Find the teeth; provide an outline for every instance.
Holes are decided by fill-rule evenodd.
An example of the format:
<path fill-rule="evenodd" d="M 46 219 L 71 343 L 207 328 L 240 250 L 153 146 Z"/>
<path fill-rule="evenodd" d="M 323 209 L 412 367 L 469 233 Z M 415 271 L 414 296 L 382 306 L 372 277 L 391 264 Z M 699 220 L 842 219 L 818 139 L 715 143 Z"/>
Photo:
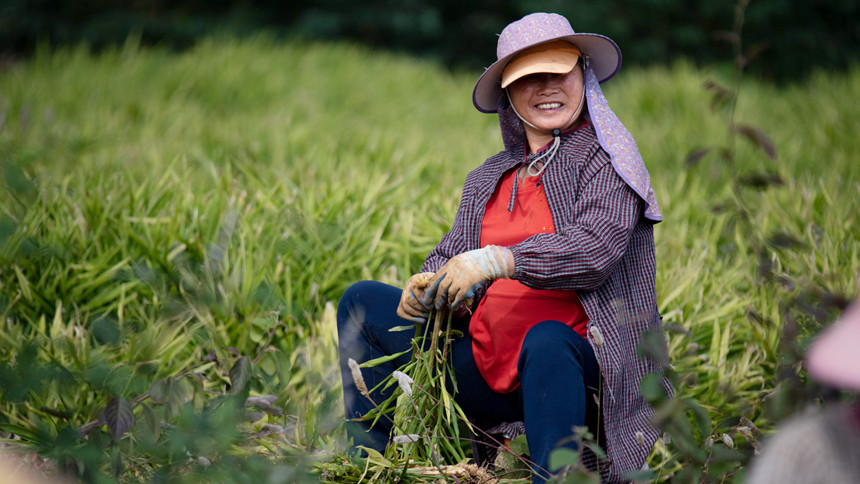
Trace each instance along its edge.
<path fill-rule="evenodd" d="M 536 107 L 539 109 L 556 109 L 560 107 L 561 107 L 561 103 L 557 102 L 554 102 L 550 103 L 546 103 L 538 104 Z"/>

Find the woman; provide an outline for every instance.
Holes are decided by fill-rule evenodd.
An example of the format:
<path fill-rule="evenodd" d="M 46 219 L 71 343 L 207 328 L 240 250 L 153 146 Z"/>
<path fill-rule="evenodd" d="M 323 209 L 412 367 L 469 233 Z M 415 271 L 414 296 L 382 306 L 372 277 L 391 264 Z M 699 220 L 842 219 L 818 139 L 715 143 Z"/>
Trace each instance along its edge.
<path fill-rule="evenodd" d="M 347 418 L 355 418 L 369 411 L 372 405 L 358 394 L 346 363 L 350 357 L 358 362 L 409 349 L 409 335 L 386 330 L 404 322 L 399 318 L 422 321 L 431 306 L 455 309 L 468 334 L 452 344 L 451 361 L 458 383 L 457 402 L 482 425 L 523 421 L 537 482 L 546 478 L 550 453 L 561 441 L 571 448 L 572 427 L 588 425 L 596 431 L 598 419 L 608 458 L 598 463 L 588 451 L 586 464 L 599 469 L 605 481 L 620 481 L 625 472 L 639 470 L 659 433 L 648 422 L 652 412 L 638 390 L 643 375 L 660 369 L 659 363 L 637 357 L 637 345 L 643 332 L 660 328 L 656 304 L 653 225 L 662 218 L 635 142 L 608 106 L 598 84 L 617 73 L 622 58 L 615 42 L 601 35 L 574 33 L 568 21 L 559 15 L 536 12 L 508 25 L 499 36 L 496 62 L 476 81 L 472 102 L 481 113 L 498 112 L 505 149 L 468 174 L 453 227 L 428 256 L 421 271 L 402 290 L 370 281 L 358 283 L 345 292 L 338 309 L 340 353 Z M 379 425 L 369 431 L 359 426 L 348 430 L 355 443 L 383 449 L 390 430 Z M 364 370 L 370 388 L 410 358 L 406 355 L 385 365 Z M 427 287 L 418 282 L 430 276 Z"/>

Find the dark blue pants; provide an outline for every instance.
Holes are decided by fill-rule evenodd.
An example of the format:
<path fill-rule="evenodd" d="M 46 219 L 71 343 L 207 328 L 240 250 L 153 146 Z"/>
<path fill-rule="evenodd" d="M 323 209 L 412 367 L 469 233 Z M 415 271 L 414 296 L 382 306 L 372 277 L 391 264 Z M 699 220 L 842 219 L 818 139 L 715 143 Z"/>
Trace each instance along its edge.
<path fill-rule="evenodd" d="M 449 352 L 458 387 L 455 399 L 469 417 L 485 424 L 524 421 L 531 459 L 542 477 L 547 477 L 549 454 L 562 441 L 570 437 L 574 426 L 588 425 L 593 428 L 598 418 L 595 397 L 599 383 L 599 367 L 589 343 L 568 326 L 558 321 L 543 321 L 534 326 L 526 335 L 518 362 L 518 376 L 521 383 L 512 393 L 498 393 L 490 388 L 479 373 L 472 355 L 471 338 L 468 334 L 468 321 L 457 321 L 454 326 L 466 335 L 454 341 Z M 342 296 L 337 313 L 340 364 L 343 382 L 345 411 L 348 419 L 362 416 L 374 406 L 357 391 L 347 364 L 349 357 L 359 363 L 409 349 L 414 331 L 388 332 L 389 328 L 410 323 L 395 315 L 402 289 L 373 281 L 362 281 L 351 286 Z M 388 441 L 391 428 L 390 423 L 381 418 L 371 430 L 367 422 L 347 422 L 347 432 L 356 445 L 362 445 L 382 451 Z M 409 362 L 411 355 L 407 353 L 394 360 L 371 368 L 362 368 L 362 375 L 370 390 L 399 367 Z M 375 402 L 382 402 L 391 395 L 377 391 L 372 396 Z M 574 449 L 576 445 L 569 441 L 565 446 Z"/>

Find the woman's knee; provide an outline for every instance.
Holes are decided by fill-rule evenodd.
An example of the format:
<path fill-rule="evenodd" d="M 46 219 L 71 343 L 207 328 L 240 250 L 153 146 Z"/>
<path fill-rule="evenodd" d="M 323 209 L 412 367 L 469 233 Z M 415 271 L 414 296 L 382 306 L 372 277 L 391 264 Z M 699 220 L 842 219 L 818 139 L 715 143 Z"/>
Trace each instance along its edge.
<path fill-rule="evenodd" d="M 554 373 L 571 371 L 576 368 L 580 369 L 587 385 L 596 386 L 595 380 L 599 372 L 599 365 L 589 342 L 572 328 L 558 321 L 544 321 L 531 328 L 525 337 L 519 358 L 517 370 L 522 381 L 525 372 L 539 372 L 548 371 Z"/>
<path fill-rule="evenodd" d="M 389 329 L 403 322 L 396 316 L 396 309 L 402 292 L 399 288 L 376 281 L 357 281 L 344 292 L 338 305 L 337 316 L 337 326 L 339 345 L 343 347 L 362 341 L 372 344 L 376 344 L 384 346 L 393 341 L 399 346 L 398 339 L 400 334 L 389 334 Z"/>
<path fill-rule="evenodd" d="M 539 323 L 534 326 L 527 332 L 523 342 L 523 349 L 532 349 L 540 351 L 545 351 L 557 347 L 564 347 L 576 344 L 577 337 L 581 338 L 571 327 L 559 321 L 551 320 L 547 320 Z"/>
<path fill-rule="evenodd" d="M 543 361 L 549 364 L 560 364 L 565 360 L 563 355 L 568 355 L 581 366 L 586 366 L 589 362 L 590 347 L 587 341 L 573 329 L 562 322 L 552 320 L 548 320 L 537 324 L 528 331 L 524 339 L 519 360 L 519 370 L 528 360 L 538 364 Z"/>
<path fill-rule="evenodd" d="M 375 294 L 379 293 L 385 285 L 376 281 L 370 280 L 364 280 L 352 284 L 342 295 L 339 301 L 337 311 L 337 325 L 339 333 L 349 323 L 364 320 L 365 306 L 375 298 Z"/>

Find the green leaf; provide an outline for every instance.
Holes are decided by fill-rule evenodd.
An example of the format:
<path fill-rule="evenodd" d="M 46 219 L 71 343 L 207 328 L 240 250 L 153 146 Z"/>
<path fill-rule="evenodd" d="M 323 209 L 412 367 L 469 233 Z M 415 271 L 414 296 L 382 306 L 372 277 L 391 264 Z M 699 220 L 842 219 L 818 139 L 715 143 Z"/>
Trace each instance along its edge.
<path fill-rule="evenodd" d="M 582 445 L 592 451 L 598 459 L 604 459 L 608 456 L 605 451 L 597 442 L 591 441 L 583 441 Z"/>
<path fill-rule="evenodd" d="M 646 470 L 629 471 L 624 473 L 625 479 L 636 482 L 641 482 L 650 481 L 655 478 L 655 474 L 653 470 L 648 469 Z"/>
<path fill-rule="evenodd" d="M 101 345 L 113 345 L 119 342 L 121 336 L 121 332 L 114 321 L 108 318 L 100 318 L 93 323 L 92 332 L 94 338 L 97 343 Z"/>
<path fill-rule="evenodd" d="M 528 456 L 529 454 L 527 439 L 525 434 L 521 434 L 510 441 L 509 445 L 512 452 L 518 455 L 523 456 Z"/>
<path fill-rule="evenodd" d="M 574 466 L 578 464 L 580 456 L 579 452 L 570 449 L 565 447 L 555 449 L 551 452 L 549 460 L 549 471 L 556 471 L 568 466 Z"/>
<path fill-rule="evenodd" d="M 11 218 L 7 216 L 3 216 L 5 217 L 0 218 L 0 245 L 4 244 L 14 234 L 18 224 Z"/>
<path fill-rule="evenodd" d="M 601 480 L 598 473 L 579 470 L 574 470 L 566 475 L 564 479 L 564 484 L 600 484 Z"/>
<path fill-rule="evenodd" d="M 360 368 L 366 368 L 376 366 L 383 363 L 393 360 L 403 355 L 412 351 L 411 349 L 405 351 L 381 357 L 364 362 L 359 365 Z"/>
<path fill-rule="evenodd" d="M 170 386 L 169 382 L 173 379 L 161 379 L 155 381 L 151 386 L 149 391 L 150 397 L 154 403 L 163 403 L 167 402 L 169 396 Z"/>
<path fill-rule="evenodd" d="M 638 357 L 649 358 L 662 368 L 668 366 L 669 358 L 665 337 L 663 331 L 649 330 L 642 334 L 637 350 Z"/>
<path fill-rule="evenodd" d="M 236 361 L 236 362 L 230 370 L 229 374 L 231 385 L 230 394 L 238 394 L 243 390 L 250 380 L 252 375 L 252 364 L 250 358 L 247 356 L 243 356 Z"/>
<path fill-rule="evenodd" d="M 687 401 L 687 406 L 693 417 L 693 421 L 697 424 L 700 435 L 707 435 L 712 427 L 712 422 L 705 408 L 695 400 L 691 399 Z"/>
<path fill-rule="evenodd" d="M 156 415 L 154 409 L 149 405 L 145 403 L 141 405 L 142 415 L 143 413 L 144 430 L 153 443 L 157 442 L 160 436 L 161 425 L 159 420 Z"/>
<path fill-rule="evenodd" d="M 134 426 L 135 419 L 130 402 L 124 397 L 118 396 L 111 399 L 103 410 L 104 421 L 107 425 L 111 435 L 112 439 L 116 442 L 129 430 Z"/>
<path fill-rule="evenodd" d="M 724 418 L 717 422 L 714 427 L 714 432 L 725 433 L 731 432 L 735 429 L 740 425 L 740 417 L 735 416 L 731 417 Z"/>
<path fill-rule="evenodd" d="M 14 271 L 17 277 L 18 281 L 18 287 L 24 299 L 28 301 L 32 301 L 33 299 L 30 282 L 18 265 L 14 266 Z"/>
<path fill-rule="evenodd" d="M 364 450 L 368 454 L 367 459 L 372 463 L 384 466 L 384 467 L 388 468 L 392 467 L 392 463 L 387 459 L 378 451 L 374 449 L 363 446 L 357 446 L 357 448 Z"/>
<path fill-rule="evenodd" d="M 661 384 L 661 375 L 654 373 L 649 373 L 641 380 L 640 387 L 641 392 L 646 401 L 653 405 L 665 399 L 667 395 L 665 390 Z"/>
<path fill-rule="evenodd" d="M 153 383 L 149 390 L 150 397 L 154 403 L 165 405 L 165 418 L 169 419 L 178 414 L 185 402 L 188 389 L 182 382 L 173 378 L 165 378 L 167 379 L 158 380 Z"/>
<path fill-rule="evenodd" d="M 717 463 L 726 463 L 737 462 L 746 460 L 744 455 L 739 451 L 719 445 L 716 445 L 711 449 L 710 462 Z"/>

